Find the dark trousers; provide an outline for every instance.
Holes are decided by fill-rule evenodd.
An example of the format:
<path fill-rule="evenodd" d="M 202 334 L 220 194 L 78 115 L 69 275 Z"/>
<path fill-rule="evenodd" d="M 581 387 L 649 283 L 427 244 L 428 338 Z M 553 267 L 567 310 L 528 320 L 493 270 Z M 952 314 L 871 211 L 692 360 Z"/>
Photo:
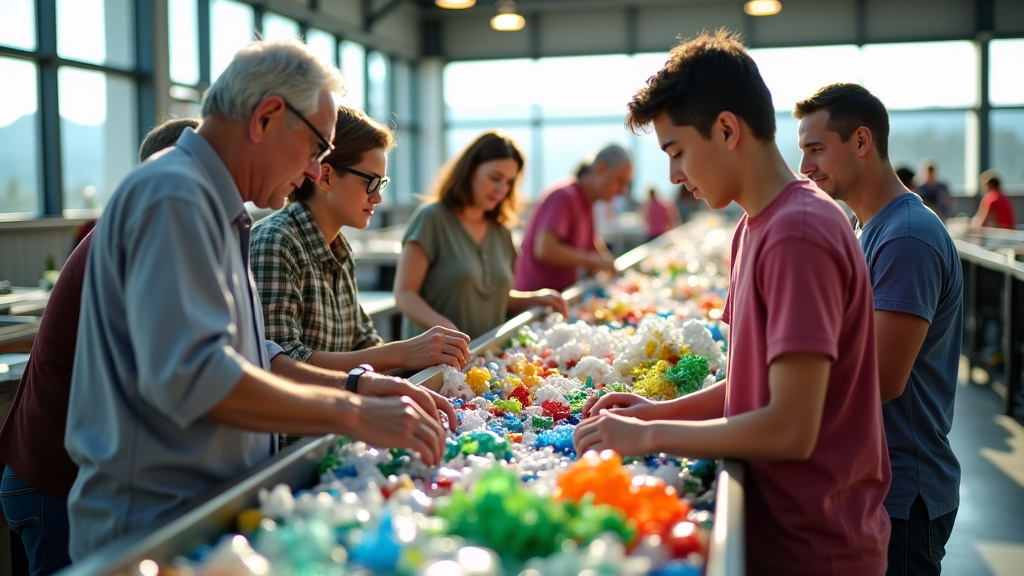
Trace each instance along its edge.
<path fill-rule="evenodd" d="M 16 477 L 10 469 L 5 468 L 0 483 L 0 498 L 5 516 L 12 531 L 20 537 L 29 559 L 29 569 L 32 576 L 51 574 L 67 566 L 71 563 L 68 551 L 69 527 L 67 508 L 67 500 L 40 492 Z"/>
<path fill-rule="evenodd" d="M 906 520 L 890 518 L 892 529 L 888 551 L 888 567 L 887 576 L 937 576 L 942 572 L 940 563 L 945 554 L 945 546 L 950 536 L 957 514 L 956 510 L 931 520 L 923 499 L 919 495 L 911 506 L 910 518 Z"/>

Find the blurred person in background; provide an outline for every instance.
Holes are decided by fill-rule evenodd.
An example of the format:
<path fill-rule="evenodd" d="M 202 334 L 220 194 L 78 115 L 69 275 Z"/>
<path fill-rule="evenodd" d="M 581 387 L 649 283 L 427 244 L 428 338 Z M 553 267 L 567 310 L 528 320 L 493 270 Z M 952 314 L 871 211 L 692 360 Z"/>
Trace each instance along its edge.
<path fill-rule="evenodd" d="M 395 295 L 397 306 L 403 314 L 402 338 L 411 338 L 432 326 L 440 326 L 463 332 L 475 338 L 505 322 L 508 317 L 536 306 L 550 307 L 568 317 L 567 306 L 559 291 L 548 289 L 525 291 L 513 289 L 513 277 L 517 256 L 510 229 L 518 215 L 517 187 L 521 180 L 525 159 L 514 141 L 503 133 L 491 131 L 481 134 L 443 168 L 435 183 L 429 202 L 419 207 L 409 221 L 402 240 L 403 246 L 396 272 Z"/>
<path fill-rule="evenodd" d="M 646 240 L 650 240 L 667 232 L 681 223 L 680 217 L 675 205 L 658 197 L 657 189 L 653 186 L 648 188 L 648 199 L 640 206 L 640 212 L 647 226 L 646 233 Z"/>
<path fill-rule="evenodd" d="M 994 170 L 985 170 L 980 177 L 980 181 L 985 193 L 980 201 L 978 209 L 971 222 L 973 227 L 995 227 L 1014 230 L 1016 226 L 1014 207 L 1011 200 L 1002 192 L 1000 179 Z"/>
<path fill-rule="evenodd" d="M 700 199 L 696 197 L 689 191 L 685 185 L 680 185 L 675 202 L 675 206 L 680 217 L 681 222 L 686 222 L 690 220 L 693 215 L 705 206 Z"/>
<path fill-rule="evenodd" d="M 945 183 L 939 181 L 937 177 L 937 167 L 934 161 L 927 159 L 922 162 L 921 174 L 923 178 L 914 190 L 922 199 L 925 205 L 939 216 L 944 221 L 950 216 L 950 201 L 948 188 Z"/>
<path fill-rule="evenodd" d="M 535 290 L 546 288 L 562 291 L 579 281 L 578 269 L 585 269 L 589 274 L 600 271 L 615 272 L 614 259 L 595 227 L 594 216 L 594 203 L 600 200 L 611 202 L 617 195 L 628 194 L 632 176 L 632 162 L 628 152 L 621 146 L 614 144 L 605 147 L 580 165 L 574 177 L 551 184 L 541 195 L 533 210 L 523 236 L 521 254 L 515 268 L 515 287 L 520 290 Z"/>
<path fill-rule="evenodd" d="M 903 186 L 912 192 L 916 191 L 915 174 L 911 169 L 905 166 L 900 166 L 895 169 L 895 174 Z"/>

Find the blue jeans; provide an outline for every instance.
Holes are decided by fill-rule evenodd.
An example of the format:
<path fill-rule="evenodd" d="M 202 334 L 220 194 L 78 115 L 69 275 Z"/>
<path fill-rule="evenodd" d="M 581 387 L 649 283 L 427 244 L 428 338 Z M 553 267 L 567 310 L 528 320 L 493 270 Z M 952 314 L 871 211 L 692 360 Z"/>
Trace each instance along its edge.
<path fill-rule="evenodd" d="M 32 576 L 51 574 L 71 564 L 68 551 L 69 525 L 67 510 L 67 500 L 43 493 L 33 488 L 16 477 L 10 469 L 4 468 L 0 489 L 0 503 L 12 531 L 18 534 L 21 539 L 29 559 L 29 568 Z"/>
<path fill-rule="evenodd" d="M 942 572 L 940 563 L 945 554 L 945 546 L 951 534 L 957 513 L 957 509 L 929 521 L 928 511 L 920 494 L 911 506 L 910 518 L 906 520 L 890 518 L 892 529 L 888 552 L 888 567 L 887 576 L 937 576 Z"/>

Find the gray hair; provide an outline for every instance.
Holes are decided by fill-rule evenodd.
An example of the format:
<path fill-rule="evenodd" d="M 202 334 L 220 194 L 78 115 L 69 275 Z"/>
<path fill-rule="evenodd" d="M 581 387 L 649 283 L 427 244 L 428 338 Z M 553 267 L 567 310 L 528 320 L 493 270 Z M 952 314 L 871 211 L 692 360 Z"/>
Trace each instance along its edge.
<path fill-rule="evenodd" d="M 325 89 L 331 93 L 344 94 L 345 84 L 340 72 L 335 66 L 318 58 L 303 43 L 296 39 L 261 41 L 253 42 L 238 52 L 229 65 L 204 95 L 202 106 L 202 117 L 220 116 L 230 121 L 242 121 L 249 117 L 258 104 L 269 94 L 278 94 L 304 114 L 314 114 L 318 107 L 319 94 Z M 293 126 L 299 121 L 293 118 L 289 124 Z"/>
<path fill-rule="evenodd" d="M 617 144 L 610 144 L 599 150 L 591 159 L 585 160 L 578 166 L 576 173 L 577 178 L 592 171 L 597 165 L 603 163 L 611 168 L 615 168 L 623 164 L 631 162 L 631 156 L 625 148 Z"/>

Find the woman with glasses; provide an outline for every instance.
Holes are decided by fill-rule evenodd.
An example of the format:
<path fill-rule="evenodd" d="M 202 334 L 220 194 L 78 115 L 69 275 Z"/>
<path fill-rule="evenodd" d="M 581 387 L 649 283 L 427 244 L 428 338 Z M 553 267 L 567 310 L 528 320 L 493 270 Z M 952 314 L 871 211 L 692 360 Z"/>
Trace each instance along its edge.
<path fill-rule="evenodd" d="M 395 292 L 396 302 L 403 315 L 402 337 L 410 337 L 436 325 L 462 331 L 474 338 L 501 324 L 510 316 L 534 306 L 549 306 L 567 316 L 566 302 L 556 290 L 525 292 L 513 290 L 514 266 L 517 255 L 509 228 L 517 217 L 516 186 L 522 175 L 524 159 L 514 140 L 498 132 L 484 132 L 442 169 L 432 192 L 432 201 L 420 207 L 410 220 L 403 238 L 403 247 L 396 273 Z"/>
<path fill-rule="evenodd" d="M 315 182 L 307 178 L 290 196 L 285 207 L 254 225 L 250 249 L 251 265 L 264 313 L 267 338 L 280 344 L 286 353 L 297 360 L 323 368 L 346 372 L 367 363 L 379 371 L 395 369 L 417 370 L 444 363 L 461 369 L 469 358 L 467 335 L 445 327 L 434 327 L 417 338 L 384 344 L 359 302 L 352 249 L 341 232 L 342 227 L 366 228 L 390 180 L 386 175 L 388 151 L 396 144 L 392 129 L 354 109 L 339 106 L 333 146 L 322 159 L 320 179 Z"/>

